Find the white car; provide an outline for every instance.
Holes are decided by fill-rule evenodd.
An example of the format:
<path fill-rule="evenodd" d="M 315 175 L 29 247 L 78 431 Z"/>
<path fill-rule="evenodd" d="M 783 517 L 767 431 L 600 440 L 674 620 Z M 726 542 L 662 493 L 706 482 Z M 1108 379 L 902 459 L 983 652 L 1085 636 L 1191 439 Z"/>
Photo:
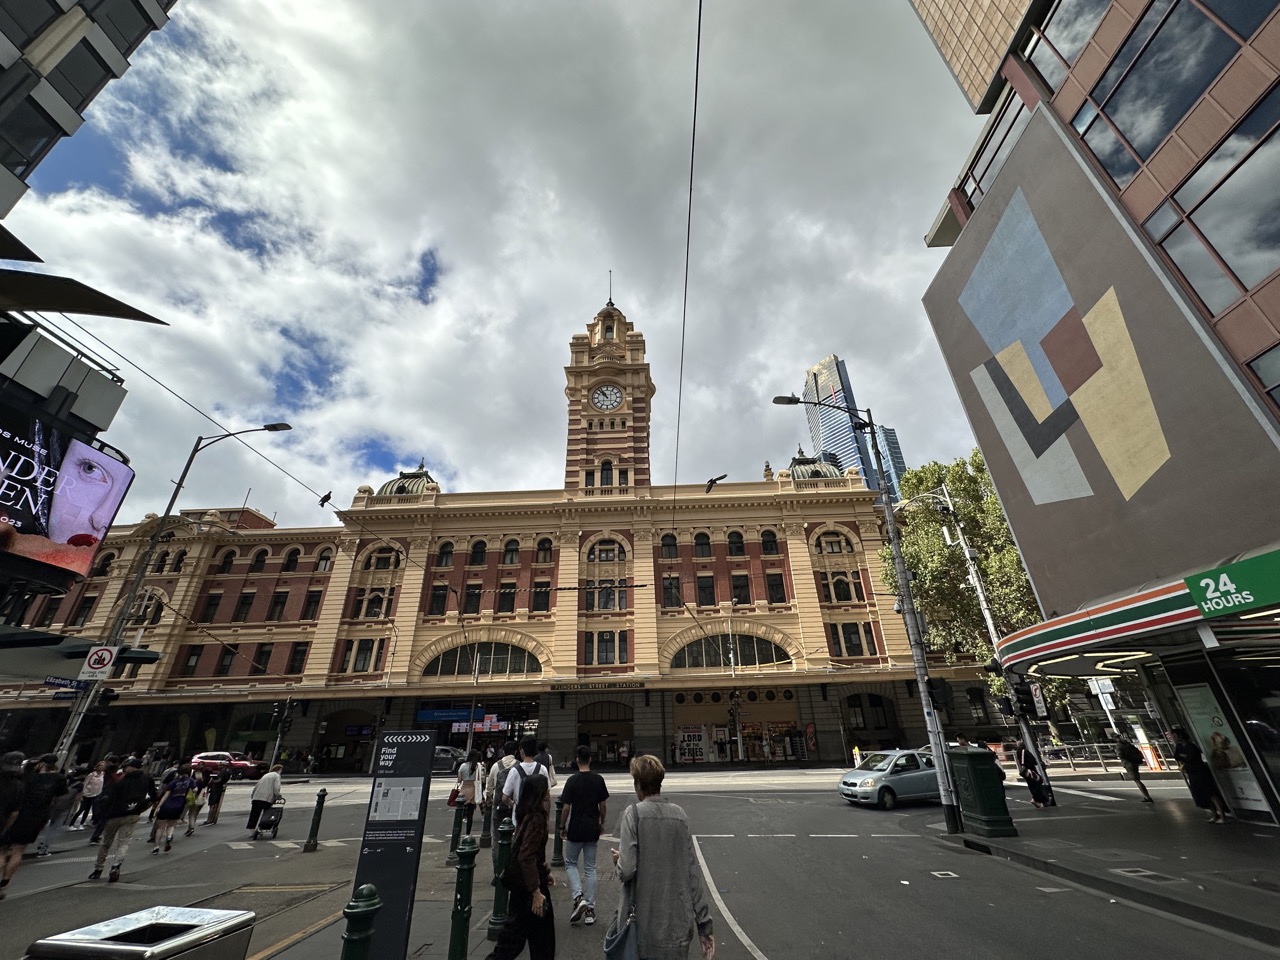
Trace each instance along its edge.
<path fill-rule="evenodd" d="M 851 804 L 873 803 L 883 810 L 893 809 L 899 801 L 920 799 L 939 800 L 940 796 L 933 758 L 930 754 L 908 750 L 875 751 L 866 755 L 858 767 L 843 774 L 838 789 L 839 795 Z"/>

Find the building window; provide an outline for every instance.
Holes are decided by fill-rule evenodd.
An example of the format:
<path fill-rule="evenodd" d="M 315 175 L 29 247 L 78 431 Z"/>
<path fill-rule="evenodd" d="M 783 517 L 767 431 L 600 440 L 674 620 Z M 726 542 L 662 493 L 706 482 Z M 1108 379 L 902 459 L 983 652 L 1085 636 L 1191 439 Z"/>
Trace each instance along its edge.
<path fill-rule="evenodd" d="M 853 694 L 848 697 L 847 704 L 849 712 L 849 723 L 851 728 L 856 729 L 866 729 L 865 715 L 863 711 L 862 698 L 860 694 Z"/>
<path fill-rule="evenodd" d="M 705 533 L 697 533 L 694 539 L 694 556 L 700 558 L 706 558 L 712 556 L 710 536 Z"/>
<path fill-rule="evenodd" d="M 304 604 L 300 619 L 304 621 L 312 621 L 317 620 L 321 605 L 323 590 L 307 590 L 305 597 Z"/>
<path fill-rule="evenodd" d="M 1044 19 L 1042 27 L 1033 27 L 1023 50 L 1024 57 L 1033 64 L 1047 85 L 1056 92 L 1065 78 L 1071 66 L 1082 51 L 1109 7 L 1109 0 L 1061 0 Z"/>
<path fill-rule="evenodd" d="M 186 550 L 180 551 L 176 554 L 171 570 L 171 572 L 176 573 L 182 572 L 187 554 Z"/>
<path fill-rule="evenodd" d="M 867 656 L 877 656 L 877 649 L 873 626 L 871 622 L 862 622 L 863 637 Z"/>
<path fill-rule="evenodd" d="M 985 699 L 983 688 L 966 688 L 969 709 L 972 721 L 978 724 L 989 724 L 989 715 Z"/>
<path fill-rule="evenodd" d="M 628 487 L 629 483 L 629 472 L 627 468 L 619 468 L 618 473 L 618 486 L 622 488 Z"/>
<path fill-rule="evenodd" d="M 288 600 L 288 591 L 274 591 L 266 617 L 266 621 L 281 621 L 284 617 L 285 610 Z"/>
<path fill-rule="evenodd" d="M 0 8 L 4 16 L 0 21 L 5 27 L 5 33 L 18 49 L 24 48 L 61 14 L 62 10 L 51 0 L 27 0 L 17 3 L 6 2 Z"/>
<path fill-rule="evenodd" d="M 816 545 L 816 552 L 820 553 L 835 554 L 844 552 L 853 553 L 853 546 L 848 537 L 836 532 L 830 532 L 820 535 Z"/>
<path fill-rule="evenodd" d="M 671 663 L 672 669 L 682 669 L 746 667 L 769 665 L 783 666 L 791 664 L 791 657 L 783 648 L 765 639 L 742 634 L 699 637 L 675 653 Z"/>
<path fill-rule="evenodd" d="M 715 578 L 710 576 L 699 576 L 697 579 L 697 606 L 702 607 L 712 607 L 716 605 Z"/>
<path fill-rule="evenodd" d="M 774 605 L 788 603 L 783 574 L 779 572 L 765 573 L 766 588 L 768 603 Z"/>
<path fill-rule="evenodd" d="M 731 599 L 736 603 L 742 605 L 750 605 L 752 602 L 751 598 L 750 579 L 749 575 L 745 574 L 735 574 L 731 576 Z"/>
<path fill-rule="evenodd" d="M 250 675 L 261 675 L 266 673 L 269 665 L 271 656 L 274 648 L 274 644 L 270 643 L 257 644 L 254 654 L 251 668 Z"/>
<path fill-rule="evenodd" d="M 553 543 L 551 539 L 547 538 L 543 538 L 538 541 L 535 561 L 540 564 L 548 564 L 552 562 L 553 552 Z"/>
<path fill-rule="evenodd" d="M 115 558 L 116 554 L 108 552 L 100 557 L 96 562 L 90 574 L 93 577 L 105 576 L 109 575 L 111 565 Z"/>
<path fill-rule="evenodd" d="M 730 532 L 727 538 L 727 554 L 732 557 L 735 556 L 741 557 L 746 555 L 744 540 L 743 535 L 739 532 Z"/>
<path fill-rule="evenodd" d="M 79 603 L 68 625 L 74 627 L 80 627 L 85 625 L 89 619 L 93 611 L 98 596 L 91 595 L 83 598 Z"/>
<path fill-rule="evenodd" d="M 1274 347 L 1268 351 L 1250 362 L 1248 367 L 1261 382 L 1264 389 L 1273 402 L 1280 406 L 1280 347 Z"/>
<path fill-rule="evenodd" d="M 256 594 L 253 592 L 245 592 L 240 595 L 232 616 L 232 622 L 247 622 Z"/>
<path fill-rule="evenodd" d="M 482 540 L 476 540 L 471 547 L 469 561 L 469 566 L 481 566 L 485 564 L 487 547 L 486 542 Z"/>
<path fill-rule="evenodd" d="M 878 695 L 869 693 L 868 697 L 871 710 L 873 726 L 877 729 L 884 729 L 888 727 L 887 713 L 884 704 L 883 699 Z"/>
<path fill-rule="evenodd" d="M 200 615 L 199 622 L 206 623 L 210 623 L 214 621 L 217 612 L 222 599 L 222 593 L 214 593 L 208 595 L 205 599 Z"/>
<path fill-rule="evenodd" d="M 662 580 L 663 590 L 663 599 L 662 606 L 669 609 L 674 608 L 681 608 L 683 604 L 681 593 L 680 577 L 673 575 L 665 575 Z"/>
<path fill-rule="evenodd" d="M 303 672 L 309 651 L 310 642 L 296 642 L 291 645 L 288 661 L 285 672 L 289 674 L 299 674 Z"/>
<path fill-rule="evenodd" d="M 354 645 L 354 641 L 350 640 L 346 640 L 343 647 L 343 650 L 338 672 L 343 673 L 349 672 Z"/>
<path fill-rule="evenodd" d="M 582 665 L 589 666 L 593 665 L 594 639 L 594 633 L 589 631 L 584 633 L 582 661 Z"/>
<path fill-rule="evenodd" d="M 64 134 L 60 125 L 28 96 L 9 112 L 0 126 L 0 164 L 22 180 Z"/>
<path fill-rule="evenodd" d="M 588 548 L 587 562 L 594 562 L 607 563 L 625 561 L 626 557 L 625 547 L 613 540 L 602 540 Z"/>
<path fill-rule="evenodd" d="M 41 615 L 35 624 L 36 628 L 46 628 L 51 626 L 62 602 L 63 597 L 52 597 L 47 600 Z"/>
<path fill-rule="evenodd" d="M 628 631 L 624 630 L 618 632 L 617 636 L 618 640 L 617 655 L 617 662 L 620 664 L 625 664 L 629 662 L 628 652 Z"/>
<path fill-rule="evenodd" d="M 513 613 L 515 609 L 515 605 L 517 586 L 516 581 L 505 581 L 499 584 L 499 590 L 497 598 L 497 613 Z"/>
<path fill-rule="evenodd" d="M 282 572 L 293 572 L 297 570 L 299 560 L 301 552 L 299 549 L 295 548 L 288 551 L 284 559 L 282 566 Z"/>
<path fill-rule="evenodd" d="M 400 564 L 400 552 L 392 547 L 383 547 L 373 552 L 366 557 L 364 569 L 388 570 L 393 568 L 398 568 Z"/>
<path fill-rule="evenodd" d="M 169 553 L 166 550 L 157 556 L 154 563 L 152 573 L 161 574 L 165 572 L 168 564 Z"/>
<path fill-rule="evenodd" d="M 214 671 L 214 676 L 228 676 L 231 671 L 232 665 L 238 653 L 238 644 L 230 644 L 223 647 Z"/>
<path fill-rule="evenodd" d="M 229 574 L 237 555 L 235 550 L 229 550 L 222 556 L 218 570 L 218 574 Z"/>
<path fill-rule="evenodd" d="M 595 470 L 585 470 L 584 486 L 588 488 L 595 488 Z"/>
<path fill-rule="evenodd" d="M 761 533 L 761 538 L 762 554 L 767 555 L 779 555 L 778 541 L 776 532 L 770 530 L 766 530 Z"/>
<path fill-rule="evenodd" d="M 551 585 L 550 581 L 544 580 L 534 581 L 533 591 L 532 612 L 550 612 Z"/>
<path fill-rule="evenodd" d="M 373 639 L 360 639 L 358 642 L 352 672 L 360 673 L 369 671 L 372 664 L 374 645 Z"/>
<path fill-rule="evenodd" d="M 465 588 L 463 614 L 466 615 L 474 615 L 479 614 L 480 610 L 482 589 L 482 584 L 473 582 L 467 584 Z"/>
<path fill-rule="evenodd" d="M 446 615 L 449 590 L 448 584 L 437 583 L 432 585 L 429 601 L 427 615 L 435 617 Z"/>
<path fill-rule="evenodd" d="M 451 567 L 453 563 L 454 546 L 452 542 L 445 541 L 439 545 L 436 561 L 436 567 Z"/>
<path fill-rule="evenodd" d="M 155 27 L 138 6 L 135 0 L 103 0 L 93 11 L 92 16 L 105 32 L 107 36 L 120 53 L 127 57 Z M 162 2 L 161 7 L 167 10 L 172 2 Z"/>
<path fill-rule="evenodd" d="M 78 113 L 82 113 L 84 109 L 114 75 L 87 40 L 83 40 L 67 52 L 54 68 L 47 73 L 47 80 L 69 105 Z"/>
<path fill-rule="evenodd" d="M 520 546 L 519 541 L 514 539 L 507 541 L 505 545 L 502 559 L 502 563 L 506 565 L 513 565 L 519 563 Z"/>
<path fill-rule="evenodd" d="M 381 587 L 371 590 L 357 589 L 352 612 L 352 618 L 378 619 L 384 615 L 384 605 L 387 609 L 386 615 L 390 615 L 387 593 Z"/>
<path fill-rule="evenodd" d="M 613 464 L 610 460 L 601 461 L 600 468 L 600 485 L 603 487 L 612 487 L 614 480 Z"/>
<path fill-rule="evenodd" d="M 958 187 L 972 206 L 977 206 L 1020 137 L 1022 131 L 1031 116 L 1023 100 L 1011 89 L 993 115 L 995 119 L 988 124 L 980 148 L 974 153 L 974 159 L 960 180 Z"/>
<path fill-rule="evenodd" d="M 541 665 L 534 655 L 517 646 L 501 643 L 490 643 L 486 642 L 447 650 L 429 662 L 423 671 L 423 677 L 460 677 L 523 674 L 541 674 Z M 473 661 L 473 650 L 477 655 Z"/>
<path fill-rule="evenodd" d="M 326 548 L 317 556 L 316 571 L 319 573 L 328 572 L 332 569 L 333 561 L 333 554 L 332 550 Z"/>
<path fill-rule="evenodd" d="M 860 657 L 864 655 L 860 634 L 859 624 L 855 622 L 847 622 L 840 625 L 842 634 L 844 650 L 844 656 L 853 657 Z"/>
<path fill-rule="evenodd" d="M 256 552 L 251 561 L 248 572 L 251 573 L 259 573 L 264 571 L 266 561 L 269 555 L 267 550 L 263 549 Z"/>
<path fill-rule="evenodd" d="M 189 647 L 187 653 L 180 670 L 180 676 L 187 677 L 194 676 L 197 672 L 203 649 L 203 647 L 198 645 Z"/>
<path fill-rule="evenodd" d="M 661 537 L 660 546 L 660 553 L 661 559 L 668 560 L 674 560 L 678 558 L 678 547 L 677 538 L 671 534 L 666 534 Z"/>
<path fill-rule="evenodd" d="M 599 631 L 596 636 L 596 657 L 598 665 L 610 665 L 615 663 L 615 637 L 613 631 Z"/>

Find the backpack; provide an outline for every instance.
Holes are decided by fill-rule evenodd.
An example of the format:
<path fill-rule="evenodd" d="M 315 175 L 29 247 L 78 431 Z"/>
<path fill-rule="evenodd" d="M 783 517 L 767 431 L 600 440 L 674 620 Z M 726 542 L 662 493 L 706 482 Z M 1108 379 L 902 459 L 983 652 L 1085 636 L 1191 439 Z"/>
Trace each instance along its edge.
<path fill-rule="evenodd" d="M 1131 743 L 1126 741 L 1121 741 L 1117 747 L 1117 754 L 1124 763 L 1141 764 L 1145 763 L 1145 758 L 1141 751 Z"/>

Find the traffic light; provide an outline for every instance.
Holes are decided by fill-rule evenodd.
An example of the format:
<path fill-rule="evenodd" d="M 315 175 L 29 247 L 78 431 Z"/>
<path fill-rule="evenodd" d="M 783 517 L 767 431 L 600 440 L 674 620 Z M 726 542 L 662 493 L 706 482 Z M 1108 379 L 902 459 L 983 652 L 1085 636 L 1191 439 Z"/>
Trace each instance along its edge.
<path fill-rule="evenodd" d="M 107 706 L 120 698 L 119 692 L 109 688 L 103 688 L 100 693 L 99 698 L 99 704 L 103 706 Z"/>
<path fill-rule="evenodd" d="M 994 699 L 998 709 L 1003 716 L 1011 718 L 1015 716 L 1014 707 L 1011 699 L 1007 696 L 999 696 Z"/>
<path fill-rule="evenodd" d="M 287 716 L 280 722 L 280 729 L 281 733 L 286 734 L 289 732 L 293 724 L 292 717 Z"/>
<path fill-rule="evenodd" d="M 278 701 L 273 704 L 273 709 L 270 722 L 272 729 L 280 725 L 284 712 L 284 705 Z"/>
<path fill-rule="evenodd" d="M 1003 671 L 1002 666 L 998 660 L 993 658 L 985 664 L 983 668 L 985 672 L 998 676 L 1003 676 Z"/>
<path fill-rule="evenodd" d="M 935 708 L 940 707 L 950 711 L 954 709 L 955 692 L 948 680 L 942 679 L 929 678 L 927 682 L 930 699 Z"/>
<path fill-rule="evenodd" d="M 1030 684 L 1024 681 L 1011 682 L 1011 689 L 1013 693 L 1015 710 L 1017 714 L 1030 718 L 1037 717 L 1037 711 Z"/>

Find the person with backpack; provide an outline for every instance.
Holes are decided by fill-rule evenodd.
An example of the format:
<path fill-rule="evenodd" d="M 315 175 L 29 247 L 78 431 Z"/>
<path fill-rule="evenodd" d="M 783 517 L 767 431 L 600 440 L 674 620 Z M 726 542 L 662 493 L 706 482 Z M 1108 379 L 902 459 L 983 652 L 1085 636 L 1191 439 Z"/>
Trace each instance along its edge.
<path fill-rule="evenodd" d="M 520 809 L 519 803 L 522 783 L 530 776 L 536 774 L 546 775 L 545 768 L 537 761 L 538 743 L 534 737 L 525 737 L 520 744 L 520 749 L 523 760 L 513 766 L 507 776 L 503 791 L 503 801 L 511 810 L 513 825 L 518 825 L 517 813 Z M 549 806 L 550 796 L 548 792 L 547 799 Z"/>
<path fill-rule="evenodd" d="M 200 784 L 192 777 L 190 768 L 185 766 L 179 769 L 177 776 L 164 786 L 156 805 L 156 829 L 154 835 L 154 846 L 151 853 L 157 856 L 161 851 L 161 841 L 165 853 L 170 852 L 174 833 L 179 822 L 184 819 L 188 804 L 193 802 L 200 788 Z"/>
<path fill-rule="evenodd" d="M 55 800 L 69 793 L 68 781 L 59 771 L 58 757 L 54 754 L 45 754 L 39 758 L 25 778 L 22 803 L 16 817 L 0 837 L 0 864 L 4 868 L 0 878 L 0 891 L 8 885 L 23 861 L 23 855 L 27 846 L 35 841 L 49 820 Z"/>
<path fill-rule="evenodd" d="M 1145 758 L 1140 750 L 1129 740 L 1123 736 L 1118 736 L 1116 747 L 1117 756 L 1123 768 L 1138 789 L 1142 796 L 1141 802 L 1152 804 L 1153 800 L 1141 778 L 1140 767 L 1145 762 Z"/>
<path fill-rule="evenodd" d="M 121 868 L 134 834 L 134 830 L 142 812 L 148 809 L 157 800 L 157 790 L 153 779 L 144 772 L 140 757 L 130 757 L 124 761 L 120 778 L 109 783 L 102 793 L 101 812 L 103 827 L 102 840 L 96 858 L 95 866 L 89 877 L 90 881 L 100 879 L 108 857 L 112 860 L 109 882 L 118 882 Z"/>
<path fill-rule="evenodd" d="M 523 951 L 527 943 L 530 960 L 554 960 L 556 944 L 554 916 L 550 894 L 555 882 L 546 862 L 546 846 L 548 834 L 550 793 L 545 776 L 532 772 L 523 781 L 519 805 L 520 825 L 513 834 L 508 862 L 501 879 L 508 891 L 508 919 L 499 933 L 498 941 L 485 960 L 515 960 Z M 525 755 L 531 757 L 537 748 L 535 743 Z M 509 776 L 518 776 L 514 769 Z"/>
<path fill-rule="evenodd" d="M 491 848 L 491 854 L 494 870 L 496 875 L 499 846 L 497 839 L 499 826 L 508 813 L 503 800 L 503 792 L 508 774 L 517 761 L 518 745 L 513 741 L 505 741 L 503 748 L 503 755 L 492 763 L 486 781 L 483 802 L 485 808 L 483 816 L 492 816 L 492 834 L 494 839 Z"/>

